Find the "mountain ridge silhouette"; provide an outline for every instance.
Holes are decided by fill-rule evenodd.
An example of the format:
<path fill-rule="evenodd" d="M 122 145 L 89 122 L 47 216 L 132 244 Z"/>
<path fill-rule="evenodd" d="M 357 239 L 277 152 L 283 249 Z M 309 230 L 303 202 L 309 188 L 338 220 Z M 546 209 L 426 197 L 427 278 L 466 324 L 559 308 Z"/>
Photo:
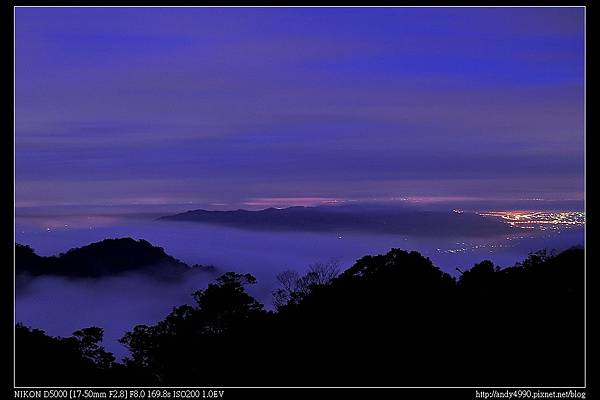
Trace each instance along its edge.
<path fill-rule="evenodd" d="M 420 236 L 443 236 L 447 235 L 470 236 L 488 236 L 515 233 L 521 230 L 499 220 L 482 217 L 474 213 L 465 212 L 427 211 L 404 208 L 380 207 L 363 207 L 356 205 L 322 206 L 313 207 L 295 206 L 284 208 L 276 208 L 272 207 L 256 211 L 240 209 L 228 211 L 190 210 L 182 213 L 160 217 L 156 221 L 193 222 L 215 224 L 245 229 L 287 231 L 364 232 L 386 234 L 404 234 Z"/>

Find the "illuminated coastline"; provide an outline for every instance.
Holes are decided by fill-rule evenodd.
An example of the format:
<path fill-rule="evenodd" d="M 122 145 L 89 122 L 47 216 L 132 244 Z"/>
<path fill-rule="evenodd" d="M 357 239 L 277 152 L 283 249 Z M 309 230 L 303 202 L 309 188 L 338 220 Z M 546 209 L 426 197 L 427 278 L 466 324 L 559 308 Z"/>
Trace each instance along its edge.
<path fill-rule="evenodd" d="M 494 253 L 501 249 L 513 248 L 525 240 L 534 239 L 540 237 L 550 238 L 559 234 L 563 231 L 585 227 L 585 212 L 559 211 L 541 211 L 513 210 L 511 211 L 487 211 L 477 212 L 477 214 L 484 217 L 499 218 L 506 223 L 517 228 L 522 228 L 511 235 L 500 237 L 490 242 L 483 240 L 466 240 L 462 242 L 456 242 L 454 246 L 447 248 L 436 248 L 436 252 L 442 254 L 453 254 L 468 253 L 478 251 L 482 251 L 488 253 Z M 452 211 L 459 214 L 464 212 L 463 210 L 455 209 Z"/>
<path fill-rule="evenodd" d="M 580 227 L 585 225 L 585 212 L 573 212 L 569 211 L 557 212 L 533 211 L 490 211 L 488 212 L 478 212 L 478 215 L 486 217 L 493 217 L 500 218 L 512 226 L 529 229 L 537 229 L 544 230 L 549 229 L 558 230 L 571 227 Z"/>

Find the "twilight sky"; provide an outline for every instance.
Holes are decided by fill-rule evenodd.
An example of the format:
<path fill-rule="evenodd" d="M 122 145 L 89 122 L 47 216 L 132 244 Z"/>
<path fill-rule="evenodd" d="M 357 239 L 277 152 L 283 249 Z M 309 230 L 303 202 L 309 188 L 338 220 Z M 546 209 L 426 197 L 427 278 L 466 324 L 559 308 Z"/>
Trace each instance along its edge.
<path fill-rule="evenodd" d="M 72 205 L 194 204 L 259 205 L 311 204 L 326 199 L 408 198 L 418 201 L 474 199 L 526 199 L 566 200 L 583 198 L 584 112 L 584 9 L 578 8 L 36 8 L 16 8 L 16 207 Z"/>

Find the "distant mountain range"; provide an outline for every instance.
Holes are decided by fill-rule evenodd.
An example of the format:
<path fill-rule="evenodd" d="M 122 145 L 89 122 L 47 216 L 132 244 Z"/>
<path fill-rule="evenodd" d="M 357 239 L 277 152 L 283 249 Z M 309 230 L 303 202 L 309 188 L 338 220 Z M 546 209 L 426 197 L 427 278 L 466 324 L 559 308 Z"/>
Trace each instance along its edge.
<path fill-rule="evenodd" d="M 130 238 L 119 238 L 117 239 L 107 239 L 81 247 L 72 249 L 57 256 L 46 257 L 37 255 L 31 247 L 24 245 L 16 244 L 15 251 L 15 266 L 17 275 L 26 274 L 31 276 L 50 275 L 57 275 L 67 277 L 91 278 L 115 275 L 130 272 L 143 272 L 163 278 L 176 278 L 186 271 L 203 269 L 209 270 L 213 267 L 208 267 L 196 265 L 192 267 L 169 255 L 160 247 L 155 246 L 144 240 L 137 240 Z"/>
<path fill-rule="evenodd" d="M 518 229 L 496 219 L 485 218 L 473 213 L 462 213 L 442 211 L 428 211 L 380 207 L 344 206 L 328 206 L 308 207 L 296 206 L 287 208 L 269 208 L 257 211 L 242 210 L 228 211 L 209 211 L 201 209 L 158 218 L 163 221 L 179 221 L 215 224 L 247 229 L 264 230 L 351 232 L 391 234 L 402 234 L 424 236 L 488 236 L 500 234 L 515 233 Z"/>

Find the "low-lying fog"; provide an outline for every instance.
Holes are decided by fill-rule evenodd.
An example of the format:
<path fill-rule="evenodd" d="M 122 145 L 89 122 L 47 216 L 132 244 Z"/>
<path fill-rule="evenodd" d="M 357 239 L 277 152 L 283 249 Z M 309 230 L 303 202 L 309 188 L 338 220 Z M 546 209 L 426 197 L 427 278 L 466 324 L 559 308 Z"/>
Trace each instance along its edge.
<path fill-rule="evenodd" d="M 457 267 L 465 269 L 484 259 L 490 259 L 500 266 L 509 266 L 525 258 L 529 252 L 545 248 L 561 250 L 571 246 L 583 244 L 583 228 L 571 229 L 559 232 L 526 230 L 521 234 L 480 239 L 452 237 L 420 238 L 397 235 L 380 235 L 355 233 L 271 232 L 246 230 L 194 223 L 158 221 L 115 217 L 38 217 L 16 218 L 16 242 L 32 246 L 39 255 L 52 255 L 107 238 L 128 237 L 147 240 L 154 245 L 163 247 L 167 253 L 189 264 L 215 265 L 216 272 L 197 272 L 178 282 L 165 282 L 138 273 L 97 279 L 67 279 L 55 277 L 38 277 L 16 293 L 16 321 L 41 329 L 54 336 L 68 336 L 77 329 L 94 325 L 105 328 L 105 347 L 119 358 L 127 355 L 127 350 L 116 341 L 136 324 L 151 324 L 161 320 L 174 306 L 193 301 L 190 293 L 205 286 L 224 271 L 251 272 L 259 282 L 248 290 L 267 307 L 271 307 L 271 292 L 275 286 L 276 274 L 287 269 L 303 271 L 312 263 L 336 260 L 342 269 L 350 267 L 354 261 L 365 255 L 383 253 L 394 247 L 421 252 L 443 270 L 455 275 Z"/>

